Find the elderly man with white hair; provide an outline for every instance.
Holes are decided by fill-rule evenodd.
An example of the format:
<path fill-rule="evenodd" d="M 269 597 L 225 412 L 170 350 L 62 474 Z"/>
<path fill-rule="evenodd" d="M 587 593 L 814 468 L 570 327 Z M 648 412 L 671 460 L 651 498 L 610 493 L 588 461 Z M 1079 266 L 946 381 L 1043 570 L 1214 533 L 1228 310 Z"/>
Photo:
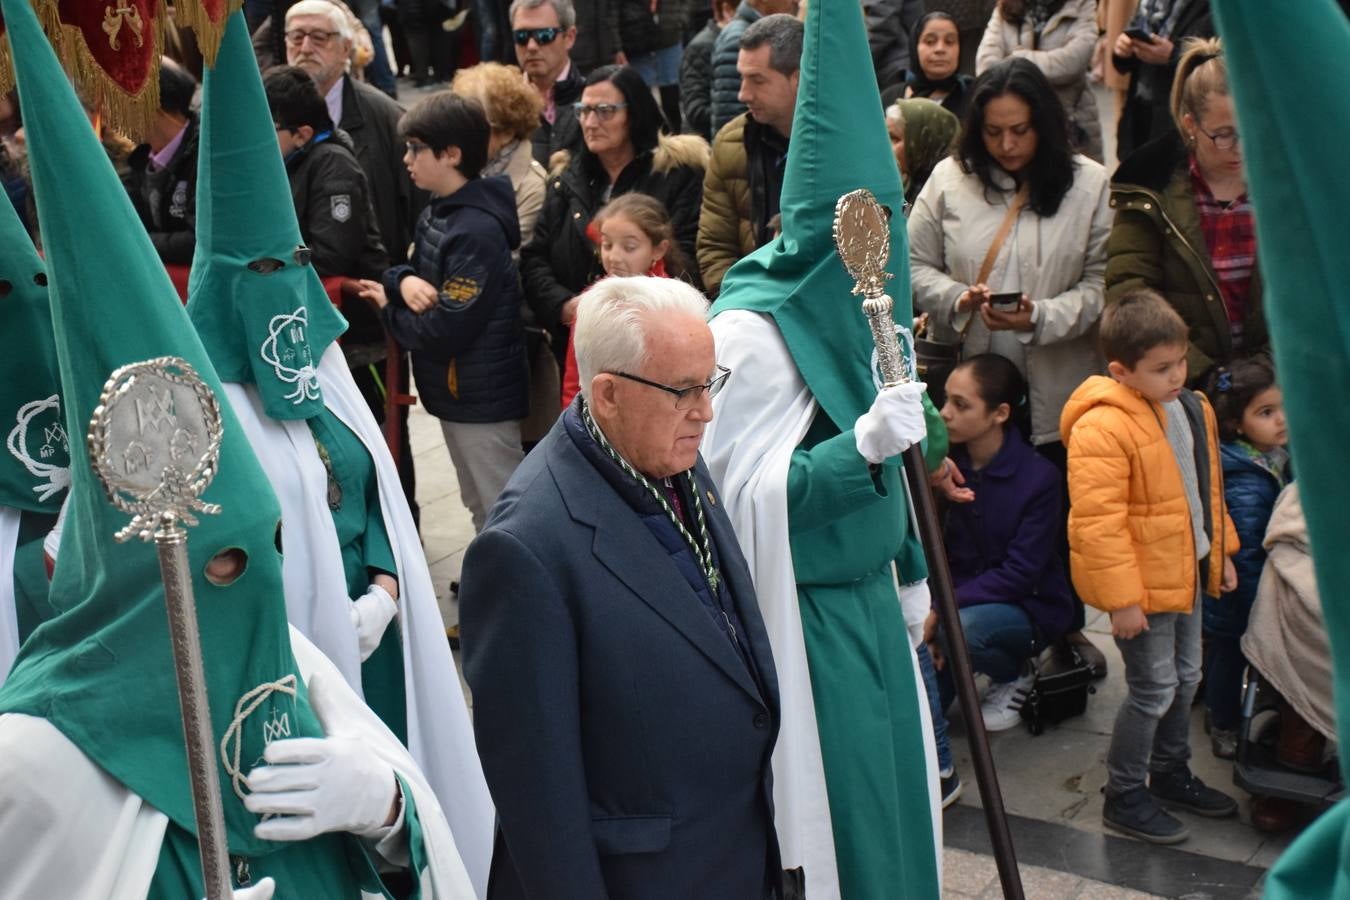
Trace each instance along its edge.
<path fill-rule="evenodd" d="M 781 869 L 773 822 L 770 762 L 779 722 L 778 680 L 746 563 L 698 448 L 712 413 L 711 399 L 733 374 L 717 364 L 703 296 L 679 280 L 638 277 L 606 279 L 584 294 L 574 328 L 582 393 L 516 471 L 465 558 L 460 595 L 465 674 L 473 691 L 476 740 L 500 818 L 488 891 L 492 898 L 689 898 L 740 900 L 781 897 Z"/>
<path fill-rule="evenodd" d="M 328 0 L 301 0 L 288 8 L 283 25 L 287 64 L 303 69 L 314 79 L 327 104 L 331 120 L 351 137 L 357 157 L 369 183 L 381 240 L 396 263 L 405 261 L 420 204 L 414 201 L 413 185 L 401 160 L 405 150 L 397 126 L 404 109 L 379 89 L 348 77 L 353 42 L 352 21 L 341 8 Z"/>

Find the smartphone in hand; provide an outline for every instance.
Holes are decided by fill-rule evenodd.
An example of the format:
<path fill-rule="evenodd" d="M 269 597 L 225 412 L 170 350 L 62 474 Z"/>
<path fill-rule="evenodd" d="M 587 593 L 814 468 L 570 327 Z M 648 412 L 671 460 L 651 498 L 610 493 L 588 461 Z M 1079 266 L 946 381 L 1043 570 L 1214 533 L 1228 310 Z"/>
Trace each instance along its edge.
<path fill-rule="evenodd" d="M 1146 27 L 1140 26 L 1134 26 L 1124 29 L 1124 33 L 1133 40 L 1152 43 L 1154 36 Z"/>
<path fill-rule="evenodd" d="M 991 309 L 1001 312 L 1016 312 L 1020 305 L 1022 293 L 1015 291 L 1011 292 L 1006 292 L 994 293 L 989 296 L 989 304 Z"/>

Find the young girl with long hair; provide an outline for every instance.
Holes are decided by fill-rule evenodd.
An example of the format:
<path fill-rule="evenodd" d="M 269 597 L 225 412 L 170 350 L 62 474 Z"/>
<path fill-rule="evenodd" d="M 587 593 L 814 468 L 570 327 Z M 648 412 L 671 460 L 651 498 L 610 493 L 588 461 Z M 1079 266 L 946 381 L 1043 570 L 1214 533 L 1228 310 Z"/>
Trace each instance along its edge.
<path fill-rule="evenodd" d="M 687 271 L 682 252 L 675 238 L 671 217 L 661 202 L 645 194 L 629 193 L 612 200 L 596 214 L 587 230 L 597 246 L 605 277 L 616 276 L 648 275 L 659 277 L 684 277 Z M 580 389 L 579 377 L 573 344 L 569 335 L 562 386 L 561 407 L 566 410 Z"/>

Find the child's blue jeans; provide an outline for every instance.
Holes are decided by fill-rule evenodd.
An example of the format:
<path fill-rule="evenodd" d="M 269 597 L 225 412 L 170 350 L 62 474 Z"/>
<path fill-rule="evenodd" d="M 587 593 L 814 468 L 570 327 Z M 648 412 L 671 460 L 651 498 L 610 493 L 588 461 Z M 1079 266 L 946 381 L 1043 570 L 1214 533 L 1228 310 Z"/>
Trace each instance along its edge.
<path fill-rule="evenodd" d="M 1147 774 L 1173 772 L 1187 766 L 1190 757 L 1189 728 L 1191 705 L 1200 680 L 1202 619 L 1197 606 L 1193 613 L 1160 613 L 1147 616 L 1148 630 L 1129 640 L 1115 638 L 1124 663 L 1128 694 L 1118 714 L 1106 759 L 1108 774 L 1106 793 L 1111 798 L 1144 786 Z"/>

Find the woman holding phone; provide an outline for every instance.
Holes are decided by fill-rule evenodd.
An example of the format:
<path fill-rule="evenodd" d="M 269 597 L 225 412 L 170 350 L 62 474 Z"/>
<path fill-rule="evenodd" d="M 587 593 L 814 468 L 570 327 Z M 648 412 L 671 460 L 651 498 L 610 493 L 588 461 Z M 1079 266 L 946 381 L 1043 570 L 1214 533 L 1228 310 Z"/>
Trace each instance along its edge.
<path fill-rule="evenodd" d="M 937 165 L 916 201 L 908 222 L 914 310 L 928 314 L 930 340 L 961 346 L 964 357 L 991 351 L 1010 360 L 1026 379 L 1029 389 L 1032 445 L 1064 473 L 1066 456 L 1059 429 L 1060 413 L 1070 393 L 1087 377 L 1106 370 L 1094 338 L 1104 302 L 1104 279 L 1112 214 L 1108 204 L 1109 180 L 1103 166 L 1071 150 L 1066 112 L 1044 74 L 1029 60 L 1014 57 L 990 67 L 976 80 L 965 125 L 953 155 Z"/>

